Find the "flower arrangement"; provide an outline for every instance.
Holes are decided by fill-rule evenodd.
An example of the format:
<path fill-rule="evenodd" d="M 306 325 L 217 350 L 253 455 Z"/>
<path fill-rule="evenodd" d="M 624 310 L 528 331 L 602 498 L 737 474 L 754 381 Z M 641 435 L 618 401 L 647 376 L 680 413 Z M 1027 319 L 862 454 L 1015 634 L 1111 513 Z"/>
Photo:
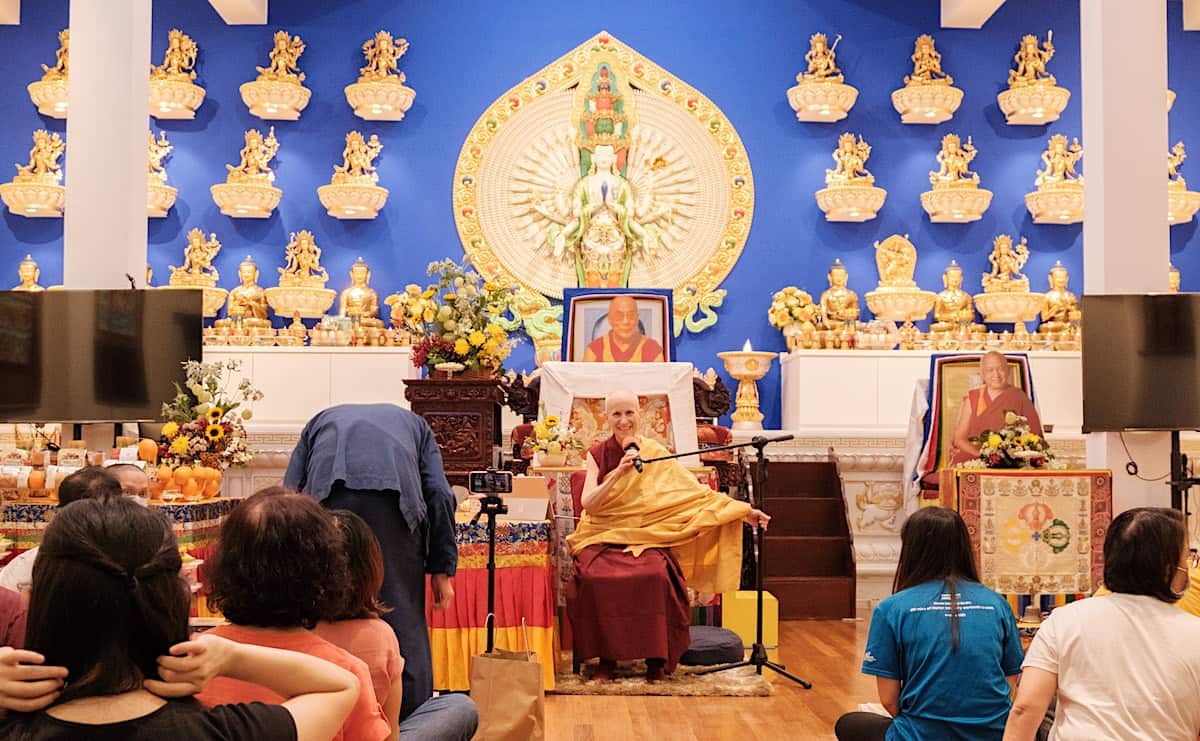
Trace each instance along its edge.
<path fill-rule="evenodd" d="M 984 430 L 978 437 L 971 440 L 980 446 L 979 464 L 971 467 L 1011 469 L 1022 468 L 1043 468 L 1054 458 L 1046 441 L 1040 436 L 1032 432 L 1027 418 L 1009 410 L 1005 415 L 1005 425 L 998 430 Z"/>
<path fill-rule="evenodd" d="M 483 282 L 477 273 L 469 269 L 466 259 L 461 265 L 448 259 L 429 264 L 427 272 L 438 280 L 414 297 L 407 288 L 403 299 L 409 310 L 405 326 L 419 339 L 414 343 L 413 362 L 416 367 L 425 366 L 431 370 L 468 369 L 492 373 L 499 372 L 503 360 L 508 357 L 515 342 L 497 320 L 508 308 L 510 291 L 491 282 Z"/>
<path fill-rule="evenodd" d="M 437 290 L 433 287 L 423 290 L 416 284 L 408 284 L 403 293 L 398 293 L 388 297 L 385 301 L 391 308 L 393 325 L 400 326 L 424 325 L 434 321 L 438 308 L 433 300 Z"/>
<path fill-rule="evenodd" d="M 232 360 L 213 363 L 190 361 L 184 363 L 185 385 L 175 384 L 176 396 L 162 406 L 163 427 L 159 444 L 159 458 L 165 466 L 173 469 L 182 466 L 200 466 L 221 470 L 234 466 L 243 467 L 252 461 L 254 456 L 247 443 L 247 436 L 243 423 L 253 416 L 248 404 L 262 399 L 263 395 L 247 378 L 243 378 L 232 392 L 229 388 L 234 373 L 241 369 L 240 361 Z"/>
<path fill-rule="evenodd" d="M 533 434 L 526 438 L 523 447 L 533 452 L 552 457 L 565 456 L 571 452 L 583 450 L 583 442 L 574 428 L 563 424 L 556 415 L 546 415 L 544 404 L 539 404 L 542 419 L 533 425 Z"/>
<path fill-rule="evenodd" d="M 794 286 L 788 286 L 773 295 L 771 306 L 768 311 L 768 320 L 772 326 L 782 331 L 788 343 L 789 351 L 802 347 L 809 348 L 815 346 L 815 326 L 820 320 L 821 311 L 819 306 L 815 304 L 810 294 Z"/>

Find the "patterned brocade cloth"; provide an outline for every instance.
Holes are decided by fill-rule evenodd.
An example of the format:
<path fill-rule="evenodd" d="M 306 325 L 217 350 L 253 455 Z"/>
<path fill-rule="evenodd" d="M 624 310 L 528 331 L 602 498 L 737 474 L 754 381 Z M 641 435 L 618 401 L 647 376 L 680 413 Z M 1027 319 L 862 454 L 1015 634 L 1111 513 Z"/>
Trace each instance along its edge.
<path fill-rule="evenodd" d="M 532 650 L 542 665 L 545 690 L 554 689 L 555 649 L 552 532 L 549 521 L 511 521 L 498 518 L 496 528 L 495 616 L 495 647 L 511 651 Z M 436 690 L 464 691 L 469 689 L 470 663 L 474 656 L 486 651 L 488 537 L 485 518 L 474 524 L 457 513 L 455 527 L 459 553 L 457 574 L 454 578 L 455 597 L 447 611 L 432 611 L 433 598 L 427 582 L 426 609 L 430 635 L 434 684 Z"/>

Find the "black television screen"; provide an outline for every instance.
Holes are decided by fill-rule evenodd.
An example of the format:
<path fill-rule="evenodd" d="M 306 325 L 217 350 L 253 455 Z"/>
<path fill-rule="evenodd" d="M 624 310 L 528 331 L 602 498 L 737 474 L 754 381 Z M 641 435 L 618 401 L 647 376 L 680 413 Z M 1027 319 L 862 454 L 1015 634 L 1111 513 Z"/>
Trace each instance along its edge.
<path fill-rule="evenodd" d="M 1200 294 L 1084 295 L 1082 300 L 1083 334 L 1082 348 L 1083 428 L 1085 432 L 1131 430 L 1200 430 L 1200 388 L 1198 384 L 1200 332 Z"/>
<path fill-rule="evenodd" d="M 59 290 L 33 293 L 0 291 L 0 422 L 121 422 L 159 420 L 162 404 L 174 397 L 174 383 L 183 381 L 183 361 L 201 358 L 202 330 L 202 294 L 200 290 Z"/>

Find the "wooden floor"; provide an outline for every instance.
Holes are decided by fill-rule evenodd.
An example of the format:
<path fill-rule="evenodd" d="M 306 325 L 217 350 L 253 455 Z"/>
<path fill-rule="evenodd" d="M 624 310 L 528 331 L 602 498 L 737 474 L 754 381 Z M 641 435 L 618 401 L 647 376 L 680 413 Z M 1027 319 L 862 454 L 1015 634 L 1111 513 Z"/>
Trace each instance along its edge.
<path fill-rule="evenodd" d="M 813 683 L 813 689 L 807 691 L 765 669 L 775 685 L 775 694 L 768 698 L 718 698 L 546 696 L 547 741 L 737 741 L 793 739 L 834 739 L 832 728 L 839 715 L 865 702 L 878 702 L 874 680 L 859 673 L 867 632 L 866 621 L 789 621 L 780 623 L 780 659 L 789 671 Z"/>

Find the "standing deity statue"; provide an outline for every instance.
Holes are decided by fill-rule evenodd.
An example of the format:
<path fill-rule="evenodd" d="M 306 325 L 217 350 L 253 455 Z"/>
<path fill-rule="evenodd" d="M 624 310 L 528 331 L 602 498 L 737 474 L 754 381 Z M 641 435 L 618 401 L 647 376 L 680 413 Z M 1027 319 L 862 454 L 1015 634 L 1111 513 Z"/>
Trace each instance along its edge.
<path fill-rule="evenodd" d="M 1067 329 L 1080 318 L 1078 299 L 1075 294 L 1067 289 L 1069 274 L 1066 267 L 1057 261 L 1048 274 L 1049 291 L 1045 295 L 1045 301 L 1041 314 L 1041 323 L 1038 329 L 1038 333 L 1057 333 Z"/>
<path fill-rule="evenodd" d="M 1040 189 L 1057 187 L 1067 183 L 1082 184 L 1082 178 L 1077 175 L 1076 164 L 1082 156 L 1083 150 L 1076 138 L 1069 147 L 1065 135 L 1055 134 L 1049 140 L 1047 149 L 1040 155 L 1045 167 L 1038 171 L 1035 183 L 1036 187 Z"/>
<path fill-rule="evenodd" d="M 827 275 L 829 286 L 822 294 L 820 298 L 820 304 L 827 323 L 833 324 L 853 322 L 859 318 L 860 312 L 859 302 L 857 294 L 847 287 L 848 279 L 848 273 L 845 267 L 839 260 L 835 260 Z"/>
<path fill-rule="evenodd" d="M 832 45 L 828 43 L 827 36 L 822 33 L 815 33 L 810 38 L 810 50 L 805 54 L 804 59 L 808 66 L 806 70 L 797 76 L 797 82 L 819 82 L 840 83 L 844 82 L 844 76 L 836 64 L 836 58 L 835 49 L 841 38 L 841 34 L 837 36 Z"/>
<path fill-rule="evenodd" d="M 1028 290 L 1028 279 L 1020 272 L 1030 255 L 1024 236 L 1014 248 L 1011 236 L 1001 234 L 994 239 L 993 250 L 989 256 L 989 262 L 992 267 L 991 272 L 983 274 L 982 282 L 985 293 L 1000 292 L 1022 292 Z"/>
<path fill-rule="evenodd" d="M 856 185 L 869 185 L 874 183 L 874 177 L 864 166 L 871 153 L 871 146 L 865 142 L 860 135 L 856 141 L 854 135 L 850 133 L 843 133 L 839 138 L 837 148 L 832 155 L 835 162 L 835 168 L 831 170 L 826 170 L 825 182 L 829 186 L 852 183 Z"/>
<path fill-rule="evenodd" d="M 346 144 L 343 154 L 343 163 L 334 167 L 335 173 L 331 181 L 335 184 L 353 183 L 375 185 L 379 178 L 373 161 L 377 158 L 383 147 L 377 135 L 372 134 L 368 141 L 359 131 L 351 131 L 346 136 Z"/>
<path fill-rule="evenodd" d="M 304 230 L 297 233 L 292 233 L 285 253 L 286 263 L 284 268 L 277 268 L 280 274 L 279 285 L 283 287 L 323 287 L 328 279 L 328 274 L 320 264 L 321 250 L 316 244 L 311 232 Z"/>
<path fill-rule="evenodd" d="M 1056 85 L 1056 80 L 1047 70 L 1047 64 L 1053 56 L 1055 51 L 1052 41 L 1052 31 L 1048 31 L 1046 40 L 1039 49 L 1037 36 L 1026 34 L 1021 40 L 1019 49 L 1014 57 L 1015 69 L 1010 70 L 1008 84 L 1010 88 L 1032 85 Z"/>
<path fill-rule="evenodd" d="M 194 69 L 198 55 L 198 48 L 196 44 L 188 35 L 177 29 L 170 29 L 168 47 L 165 53 L 163 64 L 158 66 L 151 66 L 150 79 L 182 81 L 192 82 L 196 77 Z"/>
<path fill-rule="evenodd" d="M 166 137 L 164 132 L 160 132 L 160 139 L 156 140 L 152 131 L 148 133 L 148 173 L 149 177 L 162 183 L 167 183 L 167 174 L 163 165 L 163 161 L 173 149 Z"/>
<path fill-rule="evenodd" d="M 281 30 L 274 33 L 274 44 L 272 49 L 269 53 L 269 65 L 265 67 L 255 67 L 258 74 L 257 80 L 299 84 L 304 81 L 306 75 L 298 70 L 298 60 L 306 47 L 300 36 L 290 36 L 286 31 Z"/>
<path fill-rule="evenodd" d="M 946 134 L 943 138 L 941 148 L 936 158 L 940 170 L 930 172 L 930 181 L 934 188 L 942 187 L 965 186 L 976 187 L 979 182 L 979 175 L 968 168 L 977 153 L 970 136 L 964 146 L 958 134 Z"/>
<path fill-rule="evenodd" d="M 398 69 L 398 60 L 405 54 L 409 47 L 409 42 L 404 38 L 394 39 L 389 32 L 381 30 L 374 37 L 363 44 L 362 50 L 367 62 L 366 66 L 360 68 L 359 82 L 405 82 L 406 75 Z"/>
<path fill-rule="evenodd" d="M 59 184 L 62 179 L 62 172 L 58 161 L 65 151 L 65 143 L 58 133 L 53 133 L 39 129 L 33 133 L 33 145 L 29 154 L 29 164 L 25 165 L 16 164 L 17 174 L 14 182 L 29 182 L 47 184 Z"/>
<path fill-rule="evenodd" d="M 927 34 L 922 34 L 916 39 L 914 52 L 911 57 L 914 67 L 912 75 L 905 76 L 904 80 L 905 86 L 937 84 L 948 85 L 953 84 L 953 78 L 941 70 L 941 54 L 936 50 L 933 38 Z"/>
<path fill-rule="evenodd" d="M 182 267 L 169 266 L 171 272 L 170 285 L 202 285 L 215 286 L 220 276 L 212 263 L 222 246 L 213 233 L 206 242 L 203 230 L 194 227 L 187 235 L 188 243 L 184 250 L 185 260 Z"/>
<path fill-rule="evenodd" d="M 18 268 L 19 284 L 11 289 L 12 291 L 33 292 L 40 292 L 46 289 L 37 283 L 40 276 L 40 269 L 37 263 L 33 259 L 31 255 L 27 254 L 24 259 L 20 262 Z"/>
<path fill-rule="evenodd" d="M 1186 182 L 1179 171 L 1183 162 L 1186 158 L 1186 152 L 1184 144 L 1181 140 L 1175 144 L 1168 155 L 1167 163 L 1169 187 L 1173 189 L 1186 190 Z"/>
<path fill-rule="evenodd" d="M 56 53 L 56 63 L 52 68 L 42 64 L 43 73 L 42 81 L 68 80 L 69 74 L 69 49 L 70 33 L 68 28 L 60 31 L 58 35 L 60 46 Z"/>
<path fill-rule="evenodd" d="M 269 129 L 268 136 L 264 138 L 258 130 L 254 129 L 245 132 L 245 145 L 239 152 L 240 160 L 238 166 L 226 165 L 228 171 L 227 182 L 231 183 L 246 182 L 271 183 L 274 179 L 274 174 L 269 165 L 279 149 L 279 143 L 274 134 L 274 126 Z"/>

